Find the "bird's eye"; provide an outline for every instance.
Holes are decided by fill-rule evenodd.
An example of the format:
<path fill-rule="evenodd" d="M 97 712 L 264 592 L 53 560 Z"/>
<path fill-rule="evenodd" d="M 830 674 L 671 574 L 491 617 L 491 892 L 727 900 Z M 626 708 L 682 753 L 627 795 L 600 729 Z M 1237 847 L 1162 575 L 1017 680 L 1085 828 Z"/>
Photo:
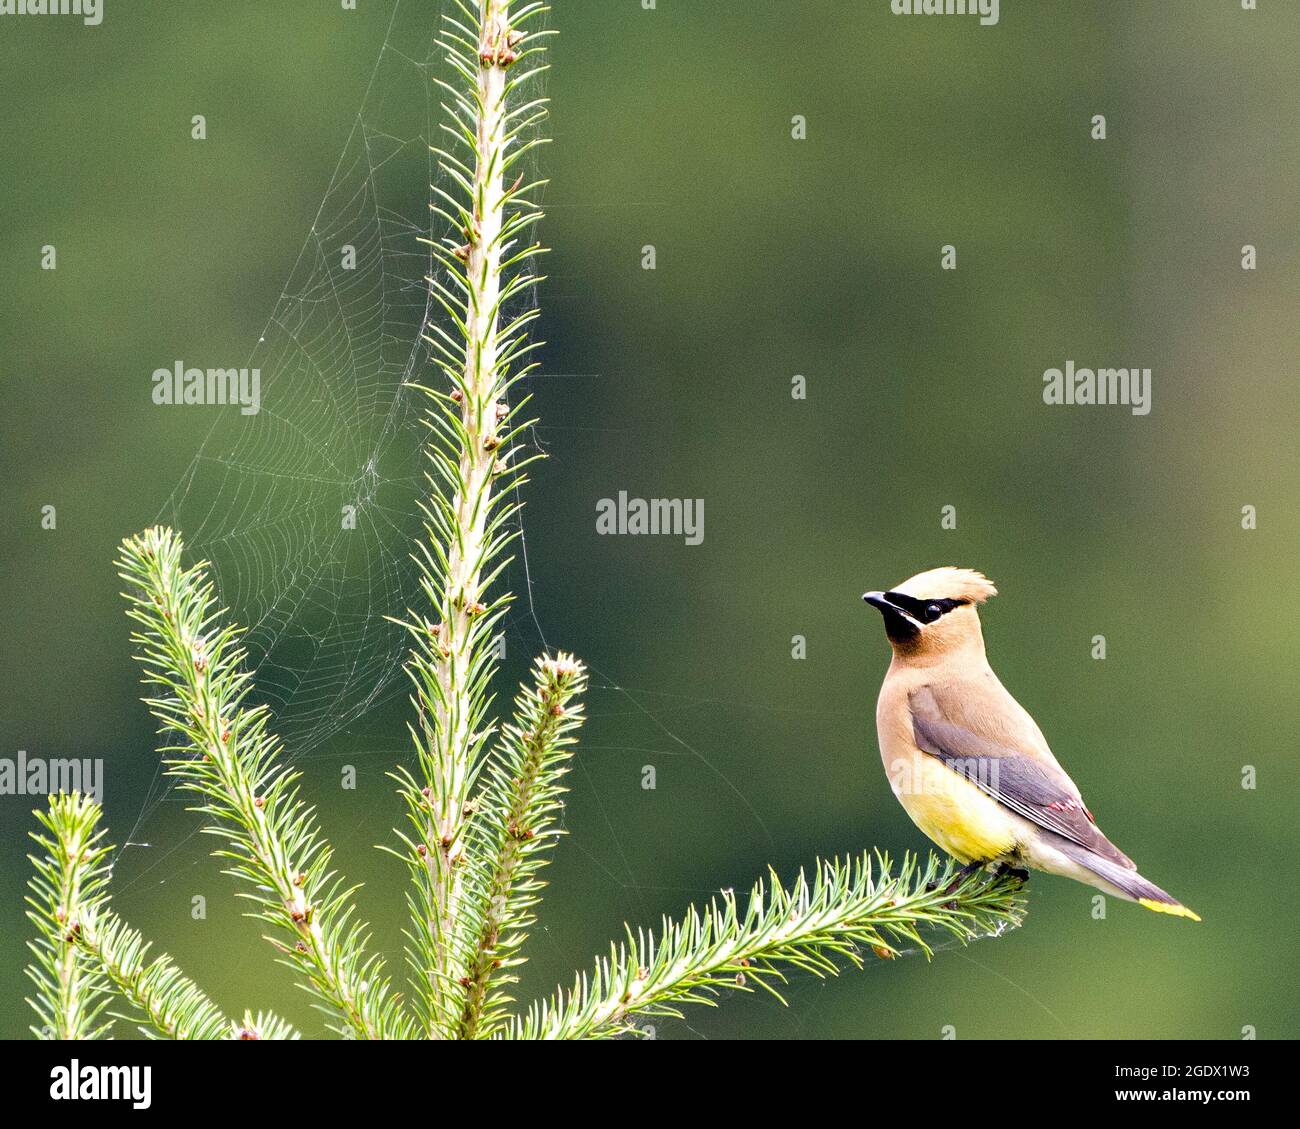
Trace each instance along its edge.
<path fill-rule="evenodd" d="M 942 614 L 942 609 L 938 603 L 930 603 L 926 609 L 927 622 L 933 622 L 939 618 Z"/>

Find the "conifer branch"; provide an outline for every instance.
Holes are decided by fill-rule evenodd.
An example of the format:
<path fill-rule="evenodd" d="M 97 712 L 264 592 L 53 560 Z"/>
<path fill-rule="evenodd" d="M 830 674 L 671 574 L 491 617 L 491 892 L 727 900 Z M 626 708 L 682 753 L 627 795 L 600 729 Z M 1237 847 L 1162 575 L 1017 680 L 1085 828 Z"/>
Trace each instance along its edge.
<path fill-rule="evenodd" d="M 526 400 L 510 405 L 507 393 L 532 366 L 515 367 L 533 349 L 526 331 L 535 311 L 509 316 L 509 308 L 539 280 L 526 267 L 541 248 L 519 240 L 541 216 L 525 195 L 533 186 L 505 179 L 515 162 L 540 140 L 533 131 L 545 112 L 541 98 L 515 108 L 511 97 L 538 68 L 518 67 L 541 50 L 527 24 L 547 9 L 537 2 L 512 7 L 511 0 L 452 0 L 457 13 L 446 15 L 440 42 L 455 83 L 441 82 L 448 148 L 434 150 L 448 188 L 433 186 L 433 211 L 453 232 L 431 244 L 435 266 L 427 284 L 455 332 L 429 322 L 425 338 L 450 390 L 426 388 L 434 404 L 429 420 L 430 497 L 422 504 L 426 536 L 416 556 L 426 608 L 405 623 L 414 640 L 408 667 L 419 724 L 412 728 L 419 759 L 419 779 L 402 768 L 397 773 L 412 830 L 402 837 L 414 878 L 409 957 L 415 975 L 421 1023 L 432 1036 L 451 1036 L 460 1018 L 459 998 L 471 956 L 457 921 L 466 883 L 482 885 L 484 876 L 466 871 L 485 864 L 466 855 L 467 834 L 475 811 L 470 798 L 492 734 L 490 684 L 498 666 L 493 638 L 511 598 L 492 587 L 509 561 L 506 551 L 517 535 L 515 492 L 531 459 L 522 453 L 521 438 L 532 422 L 518 415 Z"/>
<path fill-rule="evenodd" d="M 242 1025 L 230 1022 L 210 999 L 164 955 L 150 960 L 144 939 L 108 909 L 109 856 L 113 849 L 103 843 L 104 832 L 96 829 L 103 811 L 95 801 L 81 795 L 50 795 L 48 810 L 33 813 L 52 836 L 31 835 L 43 847 L 43 857 L 33 860 L 38 872 L 32 883 L 34 897 L 50 874 L 67 875 L 62 888 L 76 887 L 75 905 L 61 903 L 52 920 L 63 923 L 57 938 L 60 961 L 75 962 L 81 979 L 80 996 L 82 1015 L 80 1023 L 49 1024 L 51 1030 L 65 1031 L 58 1038 L 94 1038 L 108 1031 L 111 1023 L 96 1024 L 95 1018 L 106 1005 L 112 989 L 145 1020 L 144 1033 L 171 1039 L 297 1038 L 290 1026 L 272 1015 L 246 1016 Z M 86 1015 L 86 1001 L 93 999 L 94 1015 Z M 51 1009 L 38 1007 L 43 1019 Z M 35 901 L 49 905 L 42 897 Z"/>
<path fill-rule="evenodd" d="M 227 1041 L 292 1041 L 300 1039 L 300 1034 L 287 1022 L 270 1013 L 259 1012 L 255 1015 L 246 1010 L 241 1020 L 226 1036 Z"/>
<path fill-rule="evenodd" d="M 543 657 L 536 661 L 533 686 L 519 689 L 514 723 L 506 729 L 501 750 L 488 767 L 479 805 L 481 811 L 474 851 L 485 860 L 490 878 L 485 887 L 470 890 L 463 902 L 461 928 L 474 937 L 457 1033 L 458 1038 L 486 1038 L 504 1023 L 511 998 L 503 988 L 518 979 L 509 969 L 523 962 L 521 951 L 545 885 L 536 875 L 546 863 L 554 839 L 563 833 L 558 826 L 565 790 L 563 784 L 575 739 L 573 734 L 583 721 L 582 706 L 572 701 L 585 690 L 586 674 L 581 664 L 563 652 L 553 659 Z"/>
<path fill-rule="evenodd" d="M 510 1037 L 536 1039 L 607 1038 L 632 1031 L 635 1017 L 680 1016 L 680 1004 L 711 1004 L 722 990 L 764 989 L 784 1003 L 778 989 L 789 967 L 823 977 L 836 974 L 844 963 L 862 966 L 864 947 L 887 959 L 897 956 L 900 944 L 910 944 L 930 957 L 932 950 L 920 929 L 939 930 L 965 943 L 1018 925 L 1023 915 L 1018 878 L 960 872 L 950 859 L 942 864 L 932 853 L 923 868 L 913 856 L 905 856 L 897 876 L 892 875 L 888 856 L 866 854 L 858 858 L 819 862 L 811 884 L 802 872 L 788 892 L 771 871 L 769 883 L 756 882 L 743 914 L 732 891 L 724 892 L 701 909 L 692 906 L 680 923 L 665 918 L 660 935 L 627 929 L 626 939 L 597 961 L 591 975 L 578 975 L 573 988 L 532 1006 L 526 1017 L 511 1024 Z"/>
<path fill-rule="evenodd" d="M 110 870 L 107 860 L 113 848 L 102 844 L 103 832 L 95 830 L 102 813 L 97 803 L 83 796 L 50 796 L 48 811 L 35 813 L 55 838 L 34 837 L 45 849 L 44 862 L 57 867 L 60 859 L 80 858 L 80 897 L 76 911 L 65 918 L 68 923 L 60 944 L 79 953 L 82 966 L 107 996 L 109 985 L 145 1022 L 144 1033 L 170 1039 L 297 1038 L 291 1027 L 273 1016 L 246 1017 L 243 1025 L 230 1022 L 210 999 L 164 955 L 149 960 L 149 945 L 108 908 Z"/>
<path fill-rule="evenodd" d="M 149 960 L 149 946 L 138 931 L 131 929 L 111 911 L 99 907 L 84 923 L 76 940 L 80 949 L 105 975 L 119 994 L 146 1023 L 141 1029 L 146 1034 L 168 1039 L 216 1040 L 229 1037 L 235 1026 L 205 994 L 165 954 Z"/>
<path fill-rule="evenodd" d="M 139 1029 L 148 1036 L 179 1040 L 289 1040 L 301 1037 L 291 1025 L 270 1013 L 258 1013 L 255 1019 L 248 1011 L 239 1023 L 228 1019 L 204 992 L 176 966 L 171 957 L 165 954 L 149 959 L 150 944 L 107 907 L 97 907 L 76 938 L 78 946 L 101 968 L 119 994 L 147 1024 Z"/>
<path fill-rule="evenodd" d="M 50 795 L 48 809 L 33 812 L 46 833 L 30 832 L 31 838 L 41 847 L 40 856 L 28 856 L 35 869 L 29 883 L 27 918 L 37 927 L 37 937 L 27 945 L 36 959 L 25 971 L 36 986 L 36 996 L 28 1000 L 42 1024 L 31 1028 L 38 1038 L 60 1040 L 96 1039 L 103 1036 L 112 1024 L 100 1020 L 109 997 L 107 978 L 75 944 L 87 912 L 102 895 L 105 874 L 101 862 L 108 848 L 102 842 L 105 833 L 97 828 L 102 809 L 88 797 L 77 793 Z"/>
<path fill-rule="evenodd" d="M 279 936 L 268 936 L 288 966 L 298 971 L 338 1031 L 364 1039 L 400 1034 L 406 1028 L 377 956 L 366 956 L 366 927 L 354 919 L 353 892 L 329 867 L 332 851 L 317 829 L 314 811 L 299 798 L 296 773 L 279 763 L 279 741 L 266 730 L 266 708 L 245 704 L 252 686 L 237 628 L 224 624 L 204 562 L 184 569 L 181 540 L 169 530 L 154 528 L 121 544 L 118 574 L 130 585 L 128 614 L 144 628 L 133 635 L 147 683 L 159 687 L 165 696 L 145 700 L 165 730 L 178 735 L 181 743 L 166 748 L 168 773 L 203 801 L 195 810 L 212 820 L 207 830 L 225 843 L 215 854 L 230 862 L 226 872 L 246 881 L 258 918 L 269 924 Z"/>

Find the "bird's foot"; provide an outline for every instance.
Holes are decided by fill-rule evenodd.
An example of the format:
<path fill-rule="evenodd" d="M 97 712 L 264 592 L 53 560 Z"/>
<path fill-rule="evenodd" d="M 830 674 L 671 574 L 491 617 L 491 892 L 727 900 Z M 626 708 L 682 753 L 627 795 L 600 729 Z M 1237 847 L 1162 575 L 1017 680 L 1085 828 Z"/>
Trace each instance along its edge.
<path fill-rule="evenodd" d="M 977 861 L 965 865 L 958 870 L 951 881 L 943 892 L 950 895 L 971 875 L 986 866 L 986 862 Z M 932 890 L 935 888 L 932 884 L 928 889 Z"/>

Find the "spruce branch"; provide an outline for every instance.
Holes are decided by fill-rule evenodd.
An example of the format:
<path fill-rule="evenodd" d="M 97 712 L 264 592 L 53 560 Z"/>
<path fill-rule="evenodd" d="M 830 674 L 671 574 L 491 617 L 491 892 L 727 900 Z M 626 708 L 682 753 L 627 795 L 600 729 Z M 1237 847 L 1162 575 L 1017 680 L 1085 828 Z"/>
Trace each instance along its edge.
<path fill-rule="evenodd" d="M 159 687 L 163 696 L 145 700 L 164 729 L 180 739 L 168 748 L 167 772 L 203 802 L 194 809 L 212 821 L 205 829 L 224 843 L 214 854 L 230 862 L 227 871 L 251 887 L 242 894 L 257 905 L 253 916 L 267 923 L 284 963 L 298 972 L 337 1031 L 364 1039 L 401 1034 L 406 1026 L 385 978 L 380 957 L 366 954 L 367 928 L 355 919 L 354 893 L 330 867 L 332 850 L 317 829 L 314 811 L 298 796 L 298 774 L 279 763 L 280 744 L 267 730 L 267 709 L 245 703 L 252 688 L 238 629 L 223 622 L 205 562 L 184 568 L 182 540 L 169 530 L 155 527 L 121 543 L 118 572 L 127 585 L 128 615 L 144 628 L 133 635 L 147 683 Z"/>
<path fill-rule="evenodd" d="M 521 441 L 533 421 L 521 417 L 526 398 L 511 406 L 508 392 L 533 366 L 520 364 L 534 347 L 526 332 L 536 310 L 509 311 L 538 280 L 527 265 L 543 248 L 520 241 L 540 217 L 520 177 L 507 184 L 510 168 L 537 143 L 535 128 L 545 114 L 543 98 L 514 107 L 513 96 L 541 66 L 518 66 L 541 51 L 528 24 L 547 9 L 538 2 L 512 7 L 511 0 L 453 0 L 454 12 L 445 15 L 440 42 L 454 82 L 442 82 L 447 148 L 433 148 L 447 187 L 433 186 L 432 210 L 452 231 L 432 242 L 433 270 L 426 282 L 452 329 L 428 322 L 424 338 L 449 389 L 424 388 L 434 403 L 428 419 L 429 498 L 422 502 L 425 536 L 416 555 L 426 607 L 404 623 L 414 639 L 408 665 L 418 722 L 413 728 L 420 777 L 400 768 L 397 773 L 412 830 L 401 836 L 413 875 L 408 958 L 415 975 L 420 1021 L 429 1035 L 450 1037 L 460 1020 L 460 992 L 473 951 L 457 924 L 465 886 L 485 884 L 484 862 L 467 854 L 467 836 L 475 811 L 470 799 L 493 734 L 490 685 L 498 667 L 494 639 L 511 597 L 493 590 L 517 533 L 515 493 L 531 460 Z"/>
<path fill-rule="evenodd" d="M 37 937 L 27 945 L 35 958 L 25 971 L 36 986 L 36 996 L 27 1001 L 36 1012 L 41 1024 L 30 1028 L 38 1038 L 60 1040 L 101 1038 L 112 1024 L 100 1019 L 109 997 L 108 981 L 103 972 L 75 944 L 87 912 L 101 896 L 106 874 L 101 862 L 108 849 L 103 843 L 104 832 L 97 827 L 102 812 L 98 804 L 79 793 L 50 795 L 48 809 L 33 812 L 46 833 L 30 832 L 42 853 L 28 856 L 35 870 L 29 882 L 27 918 L 37 927 Z"/>
<path fill-rule="evenodd" d="M 510 970 L 524 961 L 521 951 L 545 885 L 537 875 L 548 860 L 549 848 L 561 833 L 557 823 L 563 808 L 564 784 L 577 730 L 583 719 L 582 706 L 573 702 L 586 688 L 585 668 L 571 656 L 563 654 L 536 660 L 533 686 L 522 686 L 517 697 L 514 723 L 506 728 L 501 749 L 489 764 L 478 805 L 481 811 L 473 850 L 489 861 L 487 884 L 470 890 L 462 905 L 462 928 L 475 938 L 467 971 L 457 1037 L 469 1039 L 488 1037 L 505 1022 L 511 997 L 503 989 L 518 979 Z"/>
<path fill-rule="evenodd" d="M 109 855 L 112 851 L 98 827 L 101 807 L 86 796 L 50 796 L 48 809 L 34 813 L 50 835 L 31 834 L 44 850 L 41 858 L 31 858 L 37 873 L 32 879 L 31 920 L 42 926 L 43 937 L 32 946 L 39 956 L 55 950 L 57 969 L 75 966 L 74 990 L 55 996 L 61 1007 L 34 1004 L 52 1038 L 91 1039 L 106 1033 L 112 1024 L 98 1020 L 114 990 L 144 1022 L 143 1034 L 172 1039 L 299 1038 L 289 1024 L 273 1016 L 244 1017 L 243 1024 L 233 1024 L 166 955 L 148 959 L 149 945 L 108 908 Z M 56 888 L 70 895 L 53 902 L 50 878 L 63 875 Z M 74 1000 L 80 1015 L 71 1018 L 65 1000 Z M 56 935 L 51 935 L 50 923 L 60 923 Z M 35 978 L 39 984 L 50 980 L 47 975 Z"/>
<path fill-rule="evenodd" d="M 166 953 L 150 959 L 150 944 L 112 911 L 103 905 L 95 907 L 76 939 L 78 945 L 106 975 L 120 996 L 145 1023 L 139 1028 L 146 1036 L 178 1040 L 292 1040 L 300 1037 L 292 1025 L 270 1013 L 246 1013 L 239 1023 L 228 1019 L 193 980 L 186 976 Z"/>
<path fill-rule="evenodd" d="M 81 796 L 50 796 L 48 810 L 34 813 L 54 838 L 32 835 L 45 850 L 44 858 L 37 861 L 38 874 L 44 865 L 62 869 L 60 860 L 79 859 L 79 894 L 77 909 L 63 918 L 67 923 L 59 940 L 63 948 L 80 955 L 80 965 L 94 981 L 97 995 L 112 988 L 145 1023 L 143 1033 L 170 1039 L 227 1039 L 248 1037 L 245 1032 L 256 1029 L 259 1038 L 297 1038 L 291 1027 L 273 1016 L 259 1016 L 257 1022 L 246 1016 L 243 1025 L 230 1022 L 219 1009 L 165 954 L 150 960 L 148 944 L 108 908 L 111 847 L 102 843 L 104 833 L 95 829 L 102 813 L 98 803 Z"/>
<path fill-rule="evenodd" d="M 149 959 L 149 946 L 138 931 L 130 928 L 110 910 L 98 908 L 84 925 L 77 939 L 78 946 L 105 975 L 119 994 L 144 1021 L 140 1029 L 147 1035 L 169 1039 L 196 1040 L 217 1040 L 230 1037 L 235 1026 L 191 979 L 185 976 L 167 955 Z"/>
<path fill-rule="evenodd" d="M 249 1011 L 245 1011 L 241 1021 L 233 1026 L 225 1037 L 229 1041 L 292 1041 L 300 1039 L 300 1034 L 287 1022 L 270 1013 L 259 1012 L 255 1015 Z"/>
<path fill-rule="evenodd" d="M 811 883 L 802 872 L 788 891 L 774 873 L 754 885 L 743 913 L 733 892 L 724 892 L 702 908 L 691 907 L 680 923 L 665 918 L 660 935 L 627 929 L 626 939 L 597 961 L 591 975 L 578 975 L 573 988 L 533 1005 L 526 1016 L 512 1024 L 508 1034 L 514 1038 L 563 1039 L 611 1037 L 633 1030 L 631 1019 L 640 1016 L 680 1016 L 680 1004 L 712 1004 L 721 990 L 765 989 L 784 1003 L 777 986 L 786 981 L 785 968 L 801 969 L 821 977 L 837 974 L 842 964 L 862 965 L 864 947 L 887 959 L 899 955 L 899 944 L 912 944 L 929 957 L 933 951 L 920 930 L 947 932 L 964 943 L 1017 926 L 1023 915 L 1019 878 L 958 871 L 951 859 L 941 863 L 932 853 L 923 867 L 914 856 L 905 856 L 895 876 L 887 856 L 867 854 L 853 859 L 819 861 Z"/>

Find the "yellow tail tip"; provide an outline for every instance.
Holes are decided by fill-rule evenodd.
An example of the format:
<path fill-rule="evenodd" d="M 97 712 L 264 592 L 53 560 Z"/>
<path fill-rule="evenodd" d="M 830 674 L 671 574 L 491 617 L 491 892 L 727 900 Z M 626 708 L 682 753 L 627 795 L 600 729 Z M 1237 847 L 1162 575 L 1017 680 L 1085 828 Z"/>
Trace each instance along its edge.
<path fill-rule="evenodd" d="M 1178 903 L 1164 903 L 1155 901 L 1151 899 L 1141 898 L 1138 903 L 1149 910 L 1188 918 L 1199 923 L 1202 919 L 1194 912 L 1188 908 Z"/>

